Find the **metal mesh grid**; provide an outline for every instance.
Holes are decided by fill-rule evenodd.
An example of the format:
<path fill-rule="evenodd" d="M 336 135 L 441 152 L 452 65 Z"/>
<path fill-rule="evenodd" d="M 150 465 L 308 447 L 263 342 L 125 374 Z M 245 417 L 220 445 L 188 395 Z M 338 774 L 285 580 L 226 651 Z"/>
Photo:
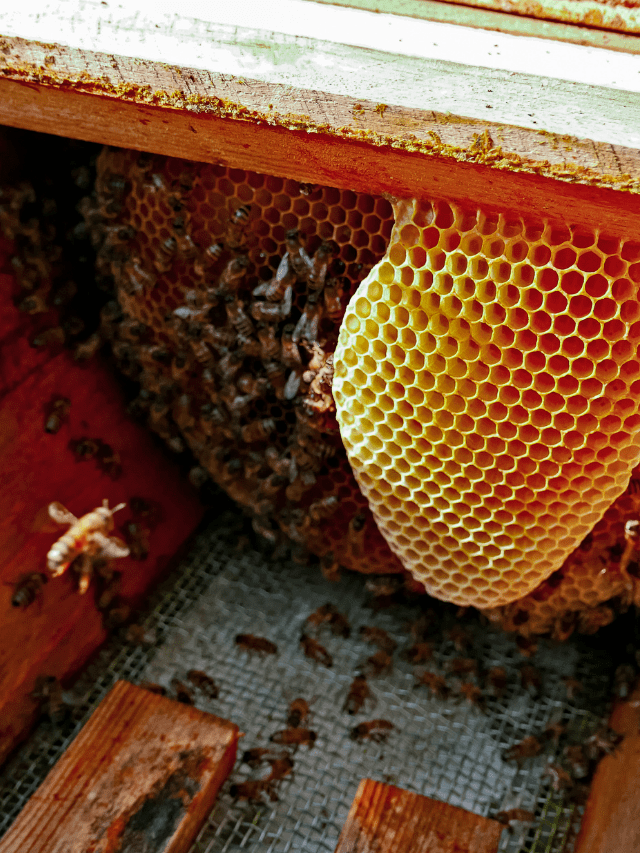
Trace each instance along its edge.
<path fill-rule="evenodd" d="M 535 699 L 520 687 L 518 668 L 524 661 L 511 637 L 471 622 L 472 646 L 469 652 L 486 666 L 504 666 L 508 673 L 507 689 L 500 700 L 490 699 L 485 713 L 461 700 L 432 698 L 425 687 L 416 687 L 412 666 L 395 655 L 393 672 L 369 681 L 376 700 L 353 718 L 341 709 L 354 674 L 374 649 L 359 639 L 356 629 L 364 624 L 382 627 L 404 647 L 410 644 L 406 626 L 418 610 L 406 605 L 372 613 L 362 576 L 348 575 L 338 584 L 328 584 L 315 566 L 301 566 L 287 559 L 271 560 L 249 546 L 240 547 L 243 521 L 228 513 L 206 527 L 177 571 L 156 593 L 143 623 L 156 638 L 153 647 L 133 646 L 114 636 L 66 695 L 73 709 L 69 719 L 56 727 L 44 721 L 0 774 L 0 834 L 5 831 L 117 678 L 154 681 L 169 687 L 172 676 L 182 678 L 190 667 L 211 673 L 220 687 L 219 699 L 198 701 L 198 706 L 237 723 L 246 735 L 239 750 L 268 745 L 269 734 L 286 727 L 286 707 L 296 696 L 313 697 L 311 727 L 318 733 L 315 748 L 300 747 L 294 757 L 294 773 L 278 787 L 278 801 L 261 804 L 234 801 L 229 792 L 230 784 L 265 774 L 238 763 L 193 848 L 194 853 L 333 851 L 360 779 L 367 775 L 487 816 L 518 806 L 536 813 L 536 823 L 502 833 L 500 853 L 552 853 L 564 851 L 577 815 L 575 806 L 566 806 L 542 773 L 550 754 L 518 764 L 502 760 L 504 750 L 527 735 L 542 731 L 550 720 L 559 720 L 577 734 L 591 730 L 604 714 L 613 663 L 607 654 L 576 643 L 557 645 L 541 643 L 534 661 L 544 680 L 541 695 Z M 349 640 L 323 633 L 321 639 L 335 662 L 330 670 L 304 657 L 297 640 L 307 615 L 329 600 L 347 614 L 353 630 Z M 396 727 L 385 744 L 356 743 L 348 736 L 352 725 L 372 717 L 390 719 Z M 264 658 L 240 650 L 233 640 L 240 631 L 267 637 L 278 644 L 278 654 Z M 447 661 L 460 656 L 449 639 L 442 639 L 428 668 L 445 668 Z M 578 678 L 585 687 L 573 701 L 567 701 L 562 676 Z"/>

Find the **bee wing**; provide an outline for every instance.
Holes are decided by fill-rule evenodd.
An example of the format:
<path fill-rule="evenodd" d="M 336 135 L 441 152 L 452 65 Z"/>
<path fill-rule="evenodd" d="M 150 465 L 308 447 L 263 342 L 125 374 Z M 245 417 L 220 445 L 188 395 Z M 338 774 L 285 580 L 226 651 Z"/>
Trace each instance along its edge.
<path fill-rule="evenodd" d="M 116 558 L 130 555 L 130 549 L 123 540 L 117 537 L 109 537 L 97 531 L 93 536 L 93 540 L 100 548 L 103 556 Z"/>
<path fill-rule="evenodd" d="M 78 519 L 71 513 L 59 502 L 51 502 L 48 507 L 48 513 L 53 520 L 60 524 L 67 524 L 71 525 L 76 523 Z"/>

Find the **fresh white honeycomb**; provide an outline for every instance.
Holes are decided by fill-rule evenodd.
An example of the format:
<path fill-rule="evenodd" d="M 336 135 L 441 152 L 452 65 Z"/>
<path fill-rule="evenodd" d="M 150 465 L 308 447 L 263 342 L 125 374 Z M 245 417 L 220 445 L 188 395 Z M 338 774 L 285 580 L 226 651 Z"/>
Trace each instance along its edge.
<path fill-rule="evenodd" d="M 640 459 L 640 360 L 636 352 L 640 338 L 640 243 L 612 239 L 591 231 L 471 211 L 445 202 L 403 201 L 395 205 L 396 220 L 387 254 L 363 281 L 347 306 L 335 355 L 334 393 L 342 438 L 357 479 L 383 535 L 406 569 L 434 596 L 462 605 L 495 608 L 523 598 L 554 574 L 627 487 L 632 470 Z"/>

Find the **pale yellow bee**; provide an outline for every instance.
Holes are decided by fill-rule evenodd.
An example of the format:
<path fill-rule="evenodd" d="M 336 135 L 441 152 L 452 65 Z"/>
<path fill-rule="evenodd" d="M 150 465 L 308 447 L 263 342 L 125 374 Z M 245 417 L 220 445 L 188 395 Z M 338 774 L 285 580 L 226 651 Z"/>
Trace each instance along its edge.
<path fill-rule="evenodd" d="M 48 508 L 49 516 L 58 523 L 70 525 L 69 529 L 53 545 L 47 555 L 47 568 L 53 578 L 62 575 L 76 558 L 82 554 L 80 569 L 79 592 L 84 593 L 88 588 L 91 572 L 91 557 L 112 558 L 128 556 L 130 552 L 125 542 L 117 537 L 108 535 L 114 528 L 113 514 L 126 506 L 124 502 L 110 510 L 108 506 L 108 500 L 104 499 L 102 506 L 84 515 L 79 519 L 58 502 L 51 503 Z"/>

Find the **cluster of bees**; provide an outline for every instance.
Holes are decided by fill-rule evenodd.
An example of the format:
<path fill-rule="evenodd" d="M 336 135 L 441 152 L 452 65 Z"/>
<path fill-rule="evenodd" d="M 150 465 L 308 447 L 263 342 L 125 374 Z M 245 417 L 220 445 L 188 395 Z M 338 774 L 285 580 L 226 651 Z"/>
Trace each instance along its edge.
<path fill-rule="evenodd" d="M 257 213 L 247 204 L 231 207 L 225 232 L 205 243 L 202 229 L 193 225 L 194 164 L 184 164 L 184 172 L 172 181 L 158 159 L 142 154 L 126 177 L 99 163 L 96 191 L 81 207 L 96 250 L 99 280 L 111 280 L 115 298 L 102 306 L 99 338 L 110 346 L 119 370 L 140 386 L 128 409 L 131 415 L 146 422 L 177 453 L 191 452 L 197 461 L 188 475 L 196 486 L 205 486 L 211 479 L 250 514 L 255 530 L 273 544 L 285 538 L 303 555 L 308 549 L 325 556 L 327 572 L 365 557 L 365 537 L 384 543 L 354 482 L 340 441 L 332 395 L 333 353 L 346 303 L 353 286 L 332 242 L 309 242 L 298 229 L 283 230 L 284 251 L 268 279 L 249 248 Z M 170 224 L 152 239 L 153 254 L 150 260 L 148 236 L 132 212 L 141 197 L 171 212 Z M 336 512 L 340 502 L 335 473 L 340 468 L 358 502 L 347 518 Z M 331 528 L 333 538 L 344 540 L 340 554 L 327 553 L 327 531 Z"/>

